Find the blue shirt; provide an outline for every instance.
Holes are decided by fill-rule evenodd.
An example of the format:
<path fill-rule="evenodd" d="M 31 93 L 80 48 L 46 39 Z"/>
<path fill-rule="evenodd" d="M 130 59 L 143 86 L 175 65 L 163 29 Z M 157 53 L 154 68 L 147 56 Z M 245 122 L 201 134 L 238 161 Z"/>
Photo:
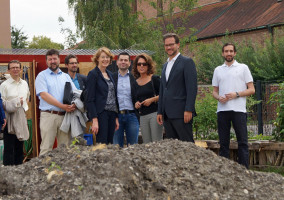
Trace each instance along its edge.
<path fill-rule="evenodd" d="M 75 74 L 75 78 L 74 79 L 70 76 L 74 84 L 78 90 L 80 90 L 80 86 L 78 81 L 77 74 Z"/>
<path fill-rule="evenodd" d="M 77 90 L 69 75 L 63 72 L 59 69 L 58 73 L 57 74 L 52 71 L 48 68 L 47 69 L 39 73 L 37 77 L 36 78 L 35 83 L 36 95 L 39 96 L 40 102 L 39 109 L 42 110 L 63 111 L 63 110 L 53 105 L 49 104 L 40 97 L 40 93 L 43 92 L 47 92 L 51 95 L 58 101 L 63 104 L 64 87 L 66 82 L 70 82 L 73 90 Z"/>
<path fill-rule="evenodd" d="M 134 108 L 131 95 L 131 88 L 130 83 L 129 70 L 123 77 L 118 71 L 118 78 L 117 91 L 117 95 L 119 106 L 119 110 L 134 110 Z"/>

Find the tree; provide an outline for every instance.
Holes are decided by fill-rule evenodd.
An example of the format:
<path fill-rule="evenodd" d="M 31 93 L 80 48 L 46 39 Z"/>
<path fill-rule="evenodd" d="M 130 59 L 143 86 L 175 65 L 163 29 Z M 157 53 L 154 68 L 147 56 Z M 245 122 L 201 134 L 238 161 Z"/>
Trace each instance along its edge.
<path fill-rule="evenodd" d="M 28 48 L 33 49 L 53 49 L 51 48 L 58 49 L 64 49 L 64 46 L 62 44 L 56 43 L 51 41 L 51 39 L 45 36 L 37 36 L 39 37 L 34 36 L 30 44 L 29 44 Z"/>
<path fill-rule="evenodd" d="M 174 31 L 178 33 L 185 29 L 183 23 L 187 20 L 184 20 L 177 26 L 172 25 L 173 20 L 166 21 L 172 15 L 176 7 L 183 11 L 185 10 L 190 11 L 197 0 L 158 0 L 159 4 L 157 6 L 157 0 L 145 0 L 161 14 L 159 18 L 152 20 L 146 20 L 141 13 L 134 11 L 132 4 L 139 0 L 68 0 L 69 9 L 73 10 L 75 17 L 77 29 L 83 39 L 84 39 L 86 48 L 97 48 L 103 46 L 113 49 L 146 49 L 156 53 L 152 56 L 160 67 L 165 60 L 165 56 L 162 43 L 162 36 L 165 31 Z M 162 4 L 170 4 L 161 10 Z"/>
<path fill-rule="evenodd" d="M 14 26 L 12 26 L 11 29 L 11 44 L 12 48 L 18 49 L 25 48 L 27 47 L 28 43 L 27 41 L 28 37 L 22 30 L 22 28 L 20 29 Z"/>
<path fill-rule="evenodd" d="M 65 41 L 64 43 L 65 47 L 70 48 L 74 47 L 77 43 L 77 35 L 73 33 L 71 29 L 69 28 L 64 27 L 63 25 L 64 21 L 65 21 L 63 17 L 60 16 L 58 19 L 59 25 L 61 26 L 61 30 L 60 32 L 65 35 Z"/>

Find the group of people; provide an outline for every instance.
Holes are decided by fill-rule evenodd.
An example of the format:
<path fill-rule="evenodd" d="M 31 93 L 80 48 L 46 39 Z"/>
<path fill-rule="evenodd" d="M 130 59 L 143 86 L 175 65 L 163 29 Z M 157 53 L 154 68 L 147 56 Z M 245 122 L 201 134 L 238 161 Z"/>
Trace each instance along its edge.
<path fill-rule="evenodd" d="M 46 53 L 47 69 L 39 73 L 35 80 L 36 94 L 39 98 L 41 140 L 40 156 L 52 150 L 56 137 L 58 144 L 70 144 L 71 135 L 60 130 L 65 113 L 73 112 L 76 108 L 75 104 L 63 104 L 65 82 L 70 82 L 73 90 L 81 90 L 88 117 L 92 123 L 91 130 L 96 136 L 96 143 L 117 144 L 121 147 L 138 143 L 139 126 L 140 127 L 144 144 L 163 139 L 162 131 L 164 126 L 166 137 L 194 143 L 192 128 L 193 119 L 196 115 L 195 104 L 197 93 L 197 71 L 193 60 L 180 54 L 179 50 L 180 46 L 179 37 L 173 33 L 168 33 L 163 36 L 164 47 L 168 57 L 167 61 L 163 66 L 161 77 L 155 75 L 156 64 L 149 55 L 143 53 L 135 57 L 132 67 L 130 55 L 126 52 L 119 53 L 116 63 L 119 70 L 112 72 L 108 69 L 114 57 L 109 48 L 103 47 L 98 49 L 92 59 L 95 66 L 89 73 L 87 77 L 78 73 L 78 58 L 74 55 L 68 55 L 65 59 L 65 64 L 68 69 L 68 74 L 61 71 L 59 67 L 60 60 L 59 51 L 52 49 Z M 238 152 L 239 163 L 248 168 L 248 150 L 246 116 L 246 96 L 254 93 L 253 79 L 247 65 L 238 63 L 234 58 L 236 54 L 236 48 L 234 44 L 227 43 L 223 46 L 222 55 L 226 62 L 215 69 L 212 82 L 214 99 L 218 100 L 218 130 L 220 141 L 220 155 L 229 158 L 230 130 L 232 122 L 236 133 L 239 145 Z M 20 63 L 11 61 L 8 66 L 12 78 L 4 82 L 1 86 L 1 91 L 3 102 L 8 101 L 16 96 L 20 99 L 20 106 L 26 111 L 29 92 L 26 83 L 16 75 L 20 70 Z M 18 144 L 10 141 L 8 132 L 5 127 L 4 142 L 4 160 L 8 153 L 14 152 L 16 157 L 22 161 L 17 151 L 5 150 L 9 143 L 18 149 Z M 12 87 L 16 87 L 18 93 L 13 93 Z M 6 119 L 3 115 L 3 128 L 6 124 Z M 4 165 L 11 164 L 4 161 Z M 15 160 L 14 164 L 20 164 Z"/>

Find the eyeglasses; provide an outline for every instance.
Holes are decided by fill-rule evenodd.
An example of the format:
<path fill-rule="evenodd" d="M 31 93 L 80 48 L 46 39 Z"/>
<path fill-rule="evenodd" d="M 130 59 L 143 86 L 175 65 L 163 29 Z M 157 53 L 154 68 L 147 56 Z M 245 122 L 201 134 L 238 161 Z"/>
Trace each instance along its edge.
<path fill-rule="evenodd" d="M 72 63 L 68 63 L 71 65 L 78 64 L 78 62 L 70 62 Z"/>
<path fill-rule="evenodd" d="M 149 64 L 145 63 L 137 63 L 137 66 L 147 66 Z"/>

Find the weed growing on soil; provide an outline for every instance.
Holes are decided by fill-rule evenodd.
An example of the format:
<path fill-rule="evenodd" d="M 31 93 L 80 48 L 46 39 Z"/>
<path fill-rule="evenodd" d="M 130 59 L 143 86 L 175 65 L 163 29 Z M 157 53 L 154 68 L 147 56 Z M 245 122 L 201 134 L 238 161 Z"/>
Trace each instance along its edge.
<path fill-rule="evenodd" d="M 61 167 L 54 162 L 51 162 L 51 164 L 49 168 L 48 169 L 49 173 L 51 171 L 55 168 L 59 169 L 60 171 L 61 169 Z"/>

